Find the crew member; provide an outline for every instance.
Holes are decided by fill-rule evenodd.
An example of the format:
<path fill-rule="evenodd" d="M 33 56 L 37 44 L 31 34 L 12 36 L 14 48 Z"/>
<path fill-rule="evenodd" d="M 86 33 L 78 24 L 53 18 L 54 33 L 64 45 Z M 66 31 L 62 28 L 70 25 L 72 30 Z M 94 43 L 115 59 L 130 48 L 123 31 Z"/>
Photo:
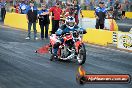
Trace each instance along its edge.
<path fill-rule="evenodd" d="M 56 34 L 55 33 L 59 27 L 59 23 L 61 14 L 62 14 L 62 10 L 59 5 L 59 3 L 55 3 L 57 4 L 49 9 L 51 10 L 49 10 L 51 16 L 51 11 L 53 15 L 52 22 L 52 34 Z"/>
<path fill-rule="evenodd" d="M 99 8 L 98 6 L 95 10 L 96 24 L 96 29 L 104 29 L 105 18 L 106 16 L 107 11 L 104 7 L 104 2 L 99 2 Z"/>
<path fill-rule="evenodd" d="M 47 9 L 46 10 L 46 5 L 44 4 L 43 3 L 41 7 L 43 8 L 38 12 L 39 14 L 39 23 L 41 30 L 41 37 L 42 41 L 44 38 L 47 39 L 48 39 L 48 32 L 50 20 L 49 19 L 49 13 Z M 44 26 L 45 28 L 45 37 L 44 34 Z"/>

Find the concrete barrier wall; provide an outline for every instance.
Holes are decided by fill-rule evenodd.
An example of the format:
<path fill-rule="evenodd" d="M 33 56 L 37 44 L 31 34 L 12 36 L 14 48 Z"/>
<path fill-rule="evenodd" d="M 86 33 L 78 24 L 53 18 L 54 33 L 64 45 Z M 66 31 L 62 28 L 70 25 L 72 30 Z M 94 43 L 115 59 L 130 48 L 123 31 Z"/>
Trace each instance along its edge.
<path fill-rule="evenodd" d="M 11 13 L 7 13 L 5 17 L 4 25 L 6 25 L 12 27 L 19 28 L 24 30 L 28 30 L 28 25 L 26 17 L 26 15 L 24 14 Z M 37 32 L 40 32 L 40 27 L 38 22 L 36 26 Z M 50 31 L 51 29 L 51 24 L 49 27 Z"/>
<path fill-rule="evenodd" d="M 108 44 L 112 44 L 113 31 L 110 31 L 98 29 L 99 30 L 95 29 L 87 29 L 87 35 L 86 33 L 83 37 L 83 41 L 86 42 L 100 45 L 107 46 Z"/>
<path fill-rule="evenodd" d="M 91 18 L 95 18 L 94 11 L 90 10 L 82 10 L 82 12 L 85 18 L 86 17 Z M 132 18 L 132 12 L 126 12 L 126 17 L 128 18 Z"/>
<path fill-rule="evenodd" d="M 89 18 L 95 18 L 94 11 L 86 10 L 82 10 L 82 13 L 84 17 Z"/>
<path fill-rule="evenodd" d="M 128 18 L 132 18 L 132 12 L 126 12 L 126 17 Z"/>

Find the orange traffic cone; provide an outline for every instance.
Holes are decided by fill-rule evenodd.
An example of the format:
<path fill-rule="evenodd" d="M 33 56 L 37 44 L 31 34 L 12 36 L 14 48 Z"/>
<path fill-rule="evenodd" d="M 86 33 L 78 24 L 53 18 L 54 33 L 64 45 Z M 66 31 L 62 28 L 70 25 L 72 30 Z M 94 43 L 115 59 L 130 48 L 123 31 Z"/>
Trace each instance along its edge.
<path fill-rule="evenodd" d="M 114 25 L 113 18 L 110 25 L 110 31 L 114 31 Z"/>

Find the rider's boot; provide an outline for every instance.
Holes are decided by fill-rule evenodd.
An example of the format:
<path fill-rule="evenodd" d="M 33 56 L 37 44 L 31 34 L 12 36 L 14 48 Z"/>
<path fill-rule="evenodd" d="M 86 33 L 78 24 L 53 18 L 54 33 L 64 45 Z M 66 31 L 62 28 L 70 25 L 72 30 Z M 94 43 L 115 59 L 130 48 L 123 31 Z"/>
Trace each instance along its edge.
<path fill-rule="evenodd" d="M 57 59 L 58 59 L 58 55 L 57 54 L 59 47 L 60 43 L 57 42 L 55 45 L 54 43 L 53 50 L 52 58 Z"/>

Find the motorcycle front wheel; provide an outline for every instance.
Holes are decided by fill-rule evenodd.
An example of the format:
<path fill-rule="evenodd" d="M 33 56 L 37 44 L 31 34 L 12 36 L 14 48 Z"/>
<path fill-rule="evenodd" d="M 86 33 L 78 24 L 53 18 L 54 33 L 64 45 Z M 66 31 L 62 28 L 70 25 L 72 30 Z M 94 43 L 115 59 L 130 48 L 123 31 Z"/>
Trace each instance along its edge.
<path fill-rule="evenodd" d="M 81 44 L 79 48 L 79 51 L 77 56 L 77 60 L 79 64 L 79 65 L 83 65 L 85 63 L 86 59 L 86 52 L 85 45 L 83 44 Z"/>

